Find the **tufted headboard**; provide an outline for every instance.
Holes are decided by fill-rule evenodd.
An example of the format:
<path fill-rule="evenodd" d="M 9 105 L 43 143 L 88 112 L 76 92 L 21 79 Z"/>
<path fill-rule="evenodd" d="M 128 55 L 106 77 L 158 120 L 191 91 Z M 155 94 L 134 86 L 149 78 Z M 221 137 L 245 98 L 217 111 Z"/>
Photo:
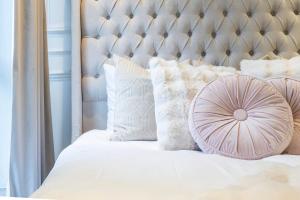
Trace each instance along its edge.
<path fill-rule="evenodd" d="M 289 57 L 300 54 L 300 0 L 72 0 L 72 122 L 73 140 L 83 132 L 93 129 L 105 129 L 107 110 L 106 102 L 105 79 L 102 66 L 104 62 L 114 54 L 127 56 L 146 67 L 149 59 L 153 56 L 158 56 L 168 59 L 180 59 L 178 60 L 201 58 L 210 63 L 217 65 L 229 65 L 238 68 L 240 60 L 244 58 L 253 59 L 261 57 L 267 54 Z"/>

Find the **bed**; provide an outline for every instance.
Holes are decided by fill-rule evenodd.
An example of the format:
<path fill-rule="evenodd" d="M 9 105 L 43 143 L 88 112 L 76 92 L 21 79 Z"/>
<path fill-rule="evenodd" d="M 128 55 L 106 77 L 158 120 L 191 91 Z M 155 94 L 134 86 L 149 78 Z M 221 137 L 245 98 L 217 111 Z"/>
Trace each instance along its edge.
<path fill-rule="evenodd" d="M 112 142 L 108 140 L 106 129 L 107 107 L 103 64 L 114 54 L 129 57 L 146 68 L 149 59 L 154 56 L 180 60 L 201 58 L 206 62 L 216 65 L 234 66 L 238 69 L 240 60 L 245 58 L 254 59 L 267 55 L 280 56 L 288 58 L 300 54 L 300 0 L 278 0 L 274 1 L 246 0 L 235 1 L 231 0 L 72 0 L 72 129 L 74 143 L 64 150 L 59 157 L 53 169 L 43 184 L 31 197 L 38 198 L 73 199 L 252 199 L 298 199 L 300 194 L 300 157 L 289 155 L 272 156 L 261 160 L 251 161 L 227 158 L 222 156 L 205 154 L 198 151 L 161 151 L 155 141 Z"/>
<path fill-rule="evenodd" d="M 198 151 L 163 151 L 158 148 L 156 142 L 146 141 L 116 142 L 109 142 L 105 131 L 93 130 L 86 133 L 60 154 L 55 166 L 41 188 L 33 194 L 33 197 L 55 199 L 223 199 L 265 199 L 282 199 L 284 194 L 284 199 L 298 199 L 300 194 L 300 156 L 281 155 L 255 161 L 250 161 L 227 158 L 222 156 L 205 154 Z"/>

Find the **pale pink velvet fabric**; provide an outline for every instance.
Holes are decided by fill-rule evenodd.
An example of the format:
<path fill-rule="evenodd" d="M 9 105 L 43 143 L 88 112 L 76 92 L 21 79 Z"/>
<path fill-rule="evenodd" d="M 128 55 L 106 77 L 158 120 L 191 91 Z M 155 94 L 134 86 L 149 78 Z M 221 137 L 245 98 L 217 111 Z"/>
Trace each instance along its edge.
<path fill-rule="evenodd" d="M 221 77 L 210 83 L 197 94 L 194 99 L 190 109 L 189 120 L 189 124 L 192 136 L 202 151 L 209 153 L 215 153 L 235 158 L 246 159 L 257 159 L 272 155 L 280 154 L 286 149 L 290 142 L 293 134 L 293 121 L 291 109 L 285 99 L 276 89 L 266 82 L 247 76 L 234 75 L 230 76 Z"/>
<path fill-rule="evenodd" d="M 300 155 L 300 81 L 295 79 L 289 78 L 272 78 L 267 80 L 270 84 L 274 86 L 286 99 L 290 106 L 293 114 L 294 124 L 294 132 L 292 140 L 290 144 L 284 153 Z"/>

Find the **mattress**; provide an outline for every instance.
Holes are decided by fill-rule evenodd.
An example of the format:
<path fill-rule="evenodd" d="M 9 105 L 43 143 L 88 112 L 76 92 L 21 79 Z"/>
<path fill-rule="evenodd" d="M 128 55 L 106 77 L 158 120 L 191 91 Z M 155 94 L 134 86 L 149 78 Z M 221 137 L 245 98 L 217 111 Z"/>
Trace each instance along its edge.
<path fill-rule="evenodd" d="M 156 141 L 139 141 L 121 142 L 109 141 L 105 131 L 93 130 L 84 134 L 61 153 L 53 169 L 43 184 L 31 197 L 36 198 L 71 199 L 132 199 L 165 199 L 216 199 L 220 200 L 235 199 L 299 199 L 300 193 L 300 156 L 288 155 L 281 155 L 269 157 L 261 160 L 239 160 L 211 154 L 207 154 L 197 151 L 164 151 L 159 149 Z"/>

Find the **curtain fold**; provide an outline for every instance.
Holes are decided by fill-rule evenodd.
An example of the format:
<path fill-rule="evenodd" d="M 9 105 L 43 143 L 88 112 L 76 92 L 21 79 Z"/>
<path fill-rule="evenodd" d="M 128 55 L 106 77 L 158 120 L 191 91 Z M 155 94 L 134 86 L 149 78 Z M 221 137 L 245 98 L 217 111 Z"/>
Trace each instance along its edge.
<path fill-rule="evenodd" d="M 16 196 L 27 197 L 39 187 L 51 169 L 54 163 L 54 153 L 50 101 L 49 83 L 48 60 L 47 37 L 46 27 L 45 6 L 44 0 L 14 0 L 14 40 L 13 63 L 13 94 L 12 117 L 11 151 L 10 164 L 10 190 L 11 196 Z"/>
<path fill-rule="evenodd" d="M 81 41 L 81 35 L 80 16 L 80 12 L 81 0 L 72 0 L 71 3 L 71 27 L 72 27 L 71 31 L 72 35 L 72 71 L 72 85 L 71 83 L 72 89 L 72 142 L 74 142 L 82 133 L 82 104 L 81 77 Z"/>

